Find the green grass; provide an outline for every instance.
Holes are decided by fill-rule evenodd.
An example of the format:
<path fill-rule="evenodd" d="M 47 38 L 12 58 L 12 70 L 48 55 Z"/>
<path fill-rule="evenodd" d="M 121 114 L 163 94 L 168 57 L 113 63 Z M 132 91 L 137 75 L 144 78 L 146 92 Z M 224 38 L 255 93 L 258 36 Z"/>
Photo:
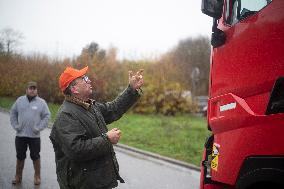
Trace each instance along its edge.
<path fill-rule="evenodd" d="M 210 134 L 206 127 L 206 122 L 205 118 L 186 115 L 180 115 L 171 117 L 160 115 L 141 115 L 128 113 L 119 120 L 111 124 L 109 128 L 118 127 L 122 132 L 122 136 L 120 143 L 124 144 L 155 153 L 194 164 L 199 166 L 202 155 L 203 147 L 206 137 Z M 6 98 L 0 97 L 0 107 L 10 109 L 15 99 L 11 98 Z M 49 108 L 51 112 L 51 121 L 54 121 L 59 105 L 48 103 Z"/>
<path fill-rule="evenodd" d="M 51 122 L 55 122 L 54 121 L 56 117 L 57 112 L 60 106 L 61 105 L 50 103 L 48 103 L 48 106 L 51 113 Z"/>
<path fill-rule="evenodd" d="M 7 109 L 10 109 L 12 106 L 15 100 L 14 98 L 2 97 L 0 97 L 0 107 Z"/>
<path fill-rule="evenodd" d="M 120 143 L 156 153 L 198 165 L 200 164 L 205 138 L 210 134 L 206 127 L 206 122 L 205 118 L 183 115 L 172 117 L 168 117 L 160 115 L 147 115 L 127 114 L 118 121 L 111 124 L 110 128 L 116 127 L 122 130 L 122 136 Z"/>

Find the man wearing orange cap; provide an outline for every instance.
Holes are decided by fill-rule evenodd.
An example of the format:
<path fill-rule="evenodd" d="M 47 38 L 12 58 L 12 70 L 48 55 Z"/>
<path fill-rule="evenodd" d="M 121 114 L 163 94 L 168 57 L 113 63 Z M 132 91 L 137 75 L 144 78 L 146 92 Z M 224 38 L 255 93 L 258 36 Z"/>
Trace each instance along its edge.
<path fill-rule="evenodd" d="M 69 67 L 60 75 L 59 84 L 61 91 L 65 94 L 65 99 L 59 111 L 51 132 L 50 137 L 54 147 L 55 155 L 57 179 L 61 189 L 104 189 L 115 188 L 118 184 L 117 180 L 124 184 L 124 180 L 120 177 L 118 165 L 113 147 L 119 140 L 122 132 L 117 128 L 108 131 L 106 125 L 118 120 L 138 99 L 140 95 L 139 91 L 143 83 L 143 69 L 135 73 L 129 70 L 129 85 L 122 94 L 119 95 L 114 101 L 105 103 L 100 103 L 90 99 L 92 92 L 91 82 L 86 75 L 88 67 L 79 70 Z"/>

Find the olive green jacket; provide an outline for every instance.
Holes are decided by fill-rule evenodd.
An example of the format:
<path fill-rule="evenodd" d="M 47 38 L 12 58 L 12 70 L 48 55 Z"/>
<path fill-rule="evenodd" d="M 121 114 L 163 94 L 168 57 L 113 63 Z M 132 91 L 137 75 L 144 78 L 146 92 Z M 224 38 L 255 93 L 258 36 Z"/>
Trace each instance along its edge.
<path fill-rule="evenodd" d="M 113 101 L 106 103 L 99 103 L 92 100 L 88 103 L 79 100 L 73 97 L 66 97 L 59 111 L 51 132 L 50 136 L 54 149 L 55 155 L 57 179 L 61 189 L 69 189 L 73 188 L 78 189 L 112 188 L 117 186 L 117 180 L 124 182 L 122 178 L 120 177 L 118 165 L 112 145 L 108 139 L 102 134 L 107 132 L 107 125 L 119 119 L 138 99 L 140 95 L 129 86 L 126 90 Z"/>

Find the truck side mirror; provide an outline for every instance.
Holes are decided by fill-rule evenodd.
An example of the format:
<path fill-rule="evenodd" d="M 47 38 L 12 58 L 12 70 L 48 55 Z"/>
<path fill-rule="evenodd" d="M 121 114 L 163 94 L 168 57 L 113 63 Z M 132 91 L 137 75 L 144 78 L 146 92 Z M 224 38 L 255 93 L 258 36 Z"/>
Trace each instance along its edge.
<path fill-rule="evenodd" d="M 222 14 L 223 10 L 222 12 L 223 6 L 223 0 L 202 0 L 201 9 L 202 12 L 207 15 L 216 19 L 217 19 L 221 18 Z"/>

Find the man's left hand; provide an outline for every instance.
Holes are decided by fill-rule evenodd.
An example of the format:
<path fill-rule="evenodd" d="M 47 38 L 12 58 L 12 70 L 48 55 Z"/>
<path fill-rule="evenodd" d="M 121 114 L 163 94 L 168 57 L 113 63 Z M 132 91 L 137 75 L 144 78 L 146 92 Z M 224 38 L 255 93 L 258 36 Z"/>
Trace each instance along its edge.
<path fill-rule="evenodd" d="M 132 88 L 133 89 L 135 90 L 140 88 L 144 83 L 143 76 L 143 71 L 145 70 L 141 69 L 138 72 L 134 73 L 131 71 L 129 71 L 129 83 Z"/>

